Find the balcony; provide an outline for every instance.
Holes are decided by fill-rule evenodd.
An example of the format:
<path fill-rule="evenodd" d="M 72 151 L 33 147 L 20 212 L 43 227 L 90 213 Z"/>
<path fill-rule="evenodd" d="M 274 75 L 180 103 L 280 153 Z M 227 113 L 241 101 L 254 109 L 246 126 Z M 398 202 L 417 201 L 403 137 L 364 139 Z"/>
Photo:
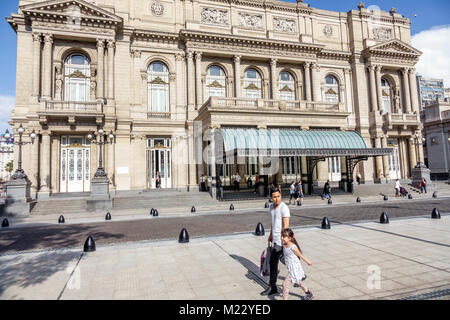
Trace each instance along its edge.
<path fill-rule="evenodd" d="M 103 103 L 95 101 L 91 102 L 69 101 L 63 101 L 47 100 L 42 102 L 38 114 L 40 117 L 40 123 L 46 123 L 49 117 L 56 118 L 68 118 L 68 122 L 71 124 L 75 124 L 77 118 L 95 118 L 97 122 L 101 122 L 103 118 Z"/>
<path fill-rule="evenodd" d="M 327 113 L 328 116 L 338 113 L 348 115 L 345 111 L 345 107 L 344 103 L 313 102 L 301 101 L 287 101 L 281 100 L 259 99 L 239 98 L 217 97 L 210 97 L 202 106 L 199 110 L 199 114 L 206 110 L 216 110 L 237 111 L 241 112 L 245 111 L 264 112 L 272 112 L 281 113 L 279 112 L 306 114 L 315 113 Z"/>
<path fill-rule="evenodd" d="M 390 129 L 391 129 L 395 126 L 401 126 L 405 128 L 405 130 L 407 126 L 419 126 L 419 128 L 421 124 L 420 122 L 419 115 L 415 114 L 400 114 L 386 113 L 381 117 L 383 117 L 383 121 L 386 126 Z"/>

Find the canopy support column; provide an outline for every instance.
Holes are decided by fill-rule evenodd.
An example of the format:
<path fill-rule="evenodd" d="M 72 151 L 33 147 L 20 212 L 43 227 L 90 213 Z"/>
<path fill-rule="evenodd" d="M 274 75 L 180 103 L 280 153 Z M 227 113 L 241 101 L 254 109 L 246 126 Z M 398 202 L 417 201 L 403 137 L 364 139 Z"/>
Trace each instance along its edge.
<path fill-rule="evenodd" d="M 323 162 L 326 161 L 327 158 L 323 157 L 308 157 L 307 160 L 307 165 L 308 185 L 308 194 L 311 195 L 313 194 L 313 175 L 314 169 L 317 165 L 319 162 Z"/>
<path fill-rule="evenodd" d="M 347 181 L 348 187 L 347 189 L 349 193 L 353 193 L 354 192 L 353 187 L 353 177 L 354 169 L 359 162 L 368 160 L 368 156 L 348 156 L 346 157 L 347 177 Z"/>

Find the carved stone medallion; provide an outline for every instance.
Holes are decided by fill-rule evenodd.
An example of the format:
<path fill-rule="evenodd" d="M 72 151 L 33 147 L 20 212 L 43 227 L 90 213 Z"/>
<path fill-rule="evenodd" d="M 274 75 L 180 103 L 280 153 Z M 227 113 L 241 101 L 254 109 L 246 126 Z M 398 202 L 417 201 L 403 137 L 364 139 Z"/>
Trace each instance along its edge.
<path fill-rule="evenodd" d="M 333 29 L 331 25 L 325 25 L 323 29 L 323 32 L 325 36 L 330 37 L 333 35 Z"/>
<path fill-rule="evenodd" d="M 159 2 L 157 1 L 152 3 L 151 8 L 152 14 L 154 14 L 156 16 L 162 16 L 164 13 L 164 6 Z"/>

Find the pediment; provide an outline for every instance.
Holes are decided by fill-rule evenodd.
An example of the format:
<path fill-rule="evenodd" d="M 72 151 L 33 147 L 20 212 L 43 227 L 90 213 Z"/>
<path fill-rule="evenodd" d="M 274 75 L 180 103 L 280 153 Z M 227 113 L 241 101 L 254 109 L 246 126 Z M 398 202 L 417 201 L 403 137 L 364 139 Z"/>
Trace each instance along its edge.
<path fill-rule="evenodd" d="M 390 41 L 379 44 L 372 46 L 367 50 L 370 52 L 375 52 L 382 53 L 384 52 L 390 54 L 403 54 L 419 56 L 423 53 L 422 52 L 403 42 L 398 40 L 390 40 Z"/>
<path fill-rule="evenodd" d="M 35 18 L 44 17 L 48 18 L 52 17 L 60 20 L 66 18 L 75 18 L 89 21 L 105 21 L 116 25 L 122 23 L 122 18 L 108 11 L 83 0 L 52 0 L 48 1 L 45 1 L 28 5 L 21 6 L 20 8 L 24 15 L 30 18 L 37 17 Z"/>

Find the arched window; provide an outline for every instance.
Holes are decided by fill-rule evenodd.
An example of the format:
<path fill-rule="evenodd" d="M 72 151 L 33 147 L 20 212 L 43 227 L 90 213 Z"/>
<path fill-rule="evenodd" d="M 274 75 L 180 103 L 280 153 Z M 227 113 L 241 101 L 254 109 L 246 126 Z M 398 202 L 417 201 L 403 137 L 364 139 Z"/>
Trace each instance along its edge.
<path fill-rule="evenodd" d="M 150 64 L 148 68 L 148 112 L 169 112 L 169 72 L 167 66 L 161 62 L 157 61 Z"/>
<path fill-rule="evenodd" d="M 291 73 L 290 73 L 286 71 L 282 71 L 280 74 L 279 79 L 279 99 L 282 100 L 287 100 L 291 101 L 295 100 L 295 82 L 294 78 Z"/>
<path fill-rule="evenodd" d="M 212 66 L 208 68 L 206 76 L 206 101 L 210 96 L 222 97 L 226 97 L 226 78 L 224 70 L 218 66 Z"/>
<path fill-rule="evenodd" d="M 389 112 L 391 112 L 391 90 L 389 82 L 386 79 L 382 78 L 381 81 L 382 100 L 383 106 L 383 111 L 384 113 Z"/>
<path fill-rule="evenodd" d="M 330 75 L 327 75 L 325 79 L 325 100 L 326 102 L 335 103 L 339 103 L 339 84 L 337 80 L 334 76 Z"/>
<path fill-rule="evenodd" d="M 254 69 L 248 69 L 245 71 L 244 78 L 244 94 L 243 94 L 245 98 L 254 98 L 252 99 L 262 98 L 262 84 L 261 77 L 258 71 Z"/>
<path fill-rule="evenodd" d="M 68 56 L 65 61 L 64 66 L 64 101 L 90 101 L 90 61 L 84 54 L 75 53 Z"/>

